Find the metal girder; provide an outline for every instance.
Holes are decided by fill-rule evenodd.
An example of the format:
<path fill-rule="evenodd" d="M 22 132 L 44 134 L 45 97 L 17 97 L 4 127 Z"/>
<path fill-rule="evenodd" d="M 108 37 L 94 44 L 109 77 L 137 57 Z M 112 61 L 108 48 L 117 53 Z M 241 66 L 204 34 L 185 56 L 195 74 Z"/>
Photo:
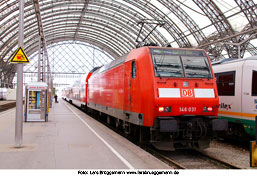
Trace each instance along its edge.
<path fill-rule="evenodd" d="M 124 50 L 127 48 L 123 47 L 125 48 L 123 49 L 119 47 L 122 45 L 124 46 L 121 40 L 114 41 L 110 41 L 111 39 L 115 39 L 115 35 L 111 34 L 104 34 L 93 31 L 97 28 L 92 28 L 92 30 L 88 30 L 88 28 L 85 30 L 86 34 L 82 36 L 85 38 L 91 38 L 97 41 L 100 41 L 105 42 L 111 46 L 115 48 L 116 48 L 117 52 L 121 54 L 121 55 L 127 53 L 127 50 Z M 58 32 L 57 33 L 62 31 L 62 29 L 59 25 L 59 28 L 53 29 L 54 32 Z M 66 30 L 67 34 L 69 32 L 71 33 L 69 34 L 74 34 L 74 30 Z M 52 34 L 48 35 L 51 36 L 51 35 Z M 105 31 L 100 31 L 103 32 Z M 59 35 L 62 36 L 64 35 Z M 69 35 L 71 36 L 73 35 Z M 56 36 L 57 38 L 57 35 Z"/>
<path fill-rule="evenodd" d="M 98 16 L 99 12 L 101 12 L 101 16 L 99 16 L 99 18 L 107 16 L 110 22 L 114 20 L 116 20 L 119 24 L 119 21 L 123 23 L 122 28 L 118 29 L 120 30 L 124 30 L 129 29 L 128 31 L 134 35 L 136 35 L 135 36 L 131 36 L 131 40 L 135 40 L 135 38 L 139 29 L 139 28 L 140 27 L 136 26 L 137 22 L 141 20 L 142 19 L 146 19 L 146 17 L 142 14 L 127 6 L 123 5 L 117 1 L 112 1 L 111 3 L 107 1 L 98 0 L 94 0 L 89 4 L 95 5 L 101 7 L 97 10 L 91 9 L 89 9 L 89 12 L 97 16 Z M 159 45 L 163 45 L 165 43 L 163 35 L 162 35 L 156 31 L 150 36 L 149 41 L 153 42 L 157 42 Z M 142 38 L 144 38 L 153 27 L 151 25 L 144 27 Z M 105 9 L 111 10 L 109 11 L 105 11 L 107 12 L 102 11 L 103 7 Z M 109 12 L 115 12 L 115 14 L 112 14 Z"/>
<path fill-rule="evenodd" d="M 204 13 L 209 19 L 213 25 L 217 30 L 217 31 L 221 37 L 223 37 L 227 35 L 230 35 L 234 33 L 234 31 L 227 19 L 218 7 L 213 1 L 214 0 L 193 0 L 193 1 Z"/>
<path fill-rule="evenodd" d="M 174 39 L 178 44 L 181 47 L 190 47 L 192 46 L 188 39 L 185 36 L 184 38 L 184 34 L 177 25 L 177 24 L 172 21 L 168 16 L 159 9 L 152 5 L 151 2 L 146 2 L 142 0 L 136 0 L 132 1 L 128 0 L 122 0 L 124 1 L 131 4 L 139 9 L 143 11 L 147 14 L 152 18 L 158 21 L 159 20 L 163 20 L 166 22 L 164 26 L 163 26 L 167 31 Z M 166 43 L 162 45 L 167 45 L 168 43 L 167 41 Z"/>
<path fill-rule="evenodd" d="M 113 16 L 114 17 L 119 13 L 123 14 L 120 19 L 122 18 L 126 18 L 127 15 L 130 18 L 128 19 L 133 19 L 132 24 L 137 24 L 137 22 L 143 19 L 147 19 L 147 17 L 140 12 L 139 11 L 135 11 L 132 7 L 122 3 L 116 0 L 109 1 L 97 0 L 94 0 L 90 1 L 90 4 L 95 4 L 100 6 L 100 8 L 112 9 L 115 12 Z M 161 46 L 166 45 L 164 44 L 168 41 L 167 40 L 158 30 L 155 30 L 151 35 L 149 39 L 149 42 L 155 42 L 150 40 L 152 40 L 152 38 L 155 38 L 157 43 Z M 144 30 L 145 35 L 149 34 L 147 33 L 152 30 L 154 26 L 150 25 L 149 24 L 149 28 L 147 25 L 144 29 Z M 133 4 L 134 1 L 130 1 L 129 4 Z M 136 30 L 137 29 L 140 28 L 135 26 Z M 132 25 L 130 24 L 128 23 L 128 25 Z M 133 12 L 132 14 L 130 13 Z M 157 20 L 159 19 L 154 19 Z M 143 35 L 142 38 L 144 37 Z M 126 0 L 122 0 L 124 1 Z"/>
<path fill-rule="evenodd" d="M 1 10 L 0 15 L 1 13 L 0 17 L 0 21 L 1 21 L 8 17 L 9 15 L 9 14 L 19 11 L 19 4 L 17 2 L 19 1 L 15 2 L 16 1 L 10 2 L 12 3 L 6 2 L 3 1 L 3 3 L 10 3 L 8 5 L 7 5 L 2 9 Z M 31 1 L 27 1 L 24 6 L 26 7 L 31 5 L 34 3 Z M 2 14 L 2 12 L 8 9 L 9 9 L 10 9 L 9 12 L 10 13 Z M 24 11 L 25 12 L 28 10 Z"/>
<path fill-rule="evenodd" d="M 257 47 L 256 47 L 250 43 L 248 43 L 246 50 L 252 55 L 257 55 Z"/>
<path fill-rule="evenodd" d="M 72 71 L 74 71 L 71 73 L 84 73 L 89 71 L 94 67 L 98 65 L 109 63 L 111 58 L 113 57 L 108 57 L 104 51 L 103 53 L 103 49 L 100 49 L 92 45 L 79 42 L 70 41 L 66 41 L 64 42 L 60 42 L 49 45 L 48 49 L 49 53 L 49 56 L 53 59 L 51 60 L 53 71 L 58 72 L 64 72 L 68 73 Z M 36 65 L 35 61 L 31 66 L 26 67 L 26 71 L 33 72 Z M 83 53 L 79 52 L 76 52 L 80 49 L 84 51 Z M 102 51 L 101 52 L 100 56 L 96 51 L 100 51 Z M 80 60 L 83 59 L 87 58 L 91 60 Z M 78 50 L 71 50 L 72 48 L 76 48 Z M 33 55 L 32 58 L 36 56 L 37 55 Z M 69 71 L 70 67 L 71 68 L 73 69 Z M 95 51 L 97 54 L 98 55 L 95 55 Z"/>
<path fill-rule="evenodd" d="M 98 46 L 98 48 L 94 43 L 94 45 L 86 43 L 79 41 L 74 41 L 76 42 L 72 42 L 72 43 L 77 44 L 91 48 L 93 48 L 93 49 L 105 54 L 107 56 L 110 58 L 114 57 L 113 56 L 109 54 L 106 50 Z M 59 45 L 58 43 L 57 45 L 55 41 L 54 44 L 53 44 L 49 47 L 50 49 L 55 47 Z M 71 42 L 72 41 L 63 41 L 62 45 L 63 44 L 71 44 Z"/>
<path fill-rule="evenodd" d="M 257 26 L 257 5 L 252 1 L 254 0 L 234 0 L 240 8 L 241 10 L 244 14 L 249 22 L 249 23 L 251 26 L 252 27 Z"/>
<path fill-rule="evenodd" d="M 37 66 L 42 67 L 41 74 L 42 72 L 42 77 L 38 76 L 38 82 L 40 81 L 47 82 L 48 85 L 52 90 L 51 85 L 51 79 L 52 81 L 51 70 L 48 55 L 47 49 L 46 40 L 43 27 L 42 19 L 40 9 L 39 0 L 33 0 L 35 12 L 36 14 L 38 24 L 38 28 L 39 34 L 42 44 L 41 46 L 39 43 L 39 45 L 42 49 L 40 50 L 44 52 L 43 53 L 41 59 L 41 60 L 37 61 L 40 63 L 41 61 L 41 66 L 40 64 Z M 46 70 L 44 69 L 47 69 L 47 76 L 46 74 Z M 38 69 L 40 69 L 39 67 Z M 40 60 L 40 57 L 39 58 Z"/>
<path fill-rule="evenodd" d="M 116 51 L 112 51 L 112 47 L 111 49 L 108 45 L 102 46 L 100 42 L 98 41 L 96 41 L 92 39 L 82 39 L 78 37 L 77 41 L 90 43 L 91 44 L 96 46 L 100 48 L 102 48 L 112 56 L 112 57 L 117 58 L 121 55 L 116 54 L 118 53 L 112 53 Z M 62 36 L 64 37 L 53 38 L 48 40 L 49 45 L 50 44 L 53 43 L 57 43 L 59 42 L 73 40 L 73 38 L 72 37 L 68 37 Z M 28 53 L 32 55 L 33 53 L 37 51 L 35 48 L 36 44 L 35 43 L 28 47 L 28 48 L 30 52 Z"/>
<path fill-rule="evenodd" d="M 126 45 L 122 39 L 122 37 L 121 35 L 119 39 L 119 34 L 118 36 L 113 33 L 107 33 L 106 32 L 102 29 L 98 29 L 97 33 L 93 31 L 96 30 L 96 27 L 91 26 L 84 29 L 85 37 L 89 36 L 89 34 L 92 34 L 92 38 L 93 37 L 95 33 L 95 37 L 99 37 L 100 38 L 99 41 L 105 42 L 109 43 L 111 46 L 115 46 L 116 50 L 121 52 L 121 54 L 127 53 L 128 49 L 126 51 Z M 52 28 L 45 31 L 47 40 L 53 35 L 53 36 L 57 36 L 58 32 L 61 36 L 60 32 L 66 27 L 64 26 L 58 25 L 60 26 L 52 26 Z M 66 30 L 66 33 L 70 32 L 70 37 L 72 37 L 74 33 L 75 29 L 68 29 L 70 30 Z M 119 50 L 122 49 L 118 46 L 123 45 L 123 50 Z M 110 39 L 118 39 L 115 42 Z M 96 38 L 94 39 L 98 41 L 98 39 Z M 109 40 L 104 40 L 104 39 L 108 39 Z M 33 40 L 33 36 L 31 37 Z M 83 26 L 80 27 L 83 28 Z M 103 34 L 104 32 L 105 32 L 105 34 Z M 129 45 L 128 47 L 130 48 Z M 32 35 L 34 34 L 30 34 Z"/>
<path fill-rule="evenodd" d="M 240 43 L 246 39 L 247 39 L 247 35 L 251 35 L 246 33 L 245 32 L 242 36 L 235 38 L 237 37 L 233 37 L 235 33 L 235 32 L 228 21 L 228 20 L 213 1 L 214 0 L 193 0 L 197 6 L 201 9 L 210 20 L 217 30 L 218 34 L 211 37 L 215 37 L 217 38 L 213 40 L 215 41 L 219 38 L 223 38 L 223 40 L 227 38 L 227 36 L 230 36 L 226 43 Z M 245 52 L 246 47 L 249 43 L 243 43 L 241 46 L 237 45 L 225 45 L 228 55 L 231 58 L 236 58 L 240 57 L 242 58 Z M 240 3 L 244 5 L 245 8 L 240 7 L 242 12 L 246 14 L 248 14 L 248 12 L 247 11 L 254 7 L 251 7 L 247 6 L 245 1 L 241 0 L 240 1 Z M 239 0 L 235 0 L 238 4 L 239 4 Z M 254 3 L 249 1 L 251 3 L 250 4 Z M 255 4 L 255 8 L 256 8 L 256 4 Z"/>
<path fill-rule="evenodd" d="M 142 35 L 139 40 L 143 40 L 153 30 L 147 41 L 156 43 L 161 46 L 174 42 L 180 47 L 192 47 L 190 39 L 194 38 L 198 45 L 206 49 L 214 58 L 223 57 L 222 55 L 224 48 L 230 57 L 236 57 L 240 52 L 241 58 L 246 50 L 253 54 L 256 48 L 248 42 L 242 43 L 248 39 L 256 38 L 256 36 L 251 36 L 257 31 L 249 31 L 256 28 L 257 7 L 255 0 L 234 0 L 238 7 L 232 9 L 241 10 L 227 17 L 223 14 L 215 0 L 192 0 L 211 21 L 211 26 L 215 27 L 216 31 L 212 35 L 207 38 L 202 30 L 209 27 L 209 25 L 200 29 L 196 22 L 191 18 L 189 13 L 181 8 L 180 4 L 186 4 L 188 1 L 182 2 L 171 0 L 75 0 L 30 0 L 25 2 L 25 47 L 26 53 L 31 54 L 38 48 L 37 37 L 38 30 L 35 13 L 33 2 L 40 2 L 41 20 L 41 25 L 44 24 L 44 37 L 48 44 L 55 42 L 69 40 L 75 40 L 87 42 L 103 48 L 116 58 L 128 52 L 136 46 L 136 39 L 140 26 L 136 24 L 143 19 L 161 20 L 166 22 L 162 30 L 166 33 L 160 33 L 159 29 L 150 24 L 145 25 L 142 29 Z M 1 68 L 4 72 L 16 69 L 10 66 L 5 62 L 17 46 L 18 22 L 18 11 L 19 9 L 17 1 L 0 1 L 0 52 Z M 242 32 L 236 32 L 229 23 L 229 18 L 240 13 L 243 14 L 249 23 Z M 173 13 L 177 18 L 176 20 L 172 19 L 168 14 Z M 221 39 L 224 45 L 219 45 Z M 182 31 L 183 28 L 189 29 L 186 31 Z M 238 46 L 230 44 L 242 44 Z M 198 12 L 192 8 L 193 12 Z M 178 24 L 182 24 L 182 29 Z M 226 46 L 225 43 L 231 43 Z M 12 76 L 8 75 L 9 79 Z"/>
<path fill-rule="evenodd" d="M 119 25 L 124 25 L 122 24 L 126 22 L 119 22 L 115 20 L 110 21 L 111 25 L 105 25 L 105 23 L 109 20 L 101 19 L 99 16 L 99 18 L 88 16 L 86 21 L 82 24 L 79 26 L 85 26 L 86 23 L 87 25 L 87 27 L 99 25 L 97 26 L 101 26 L 101 28 L 105 28 L 107 29 L 104 33 L 115 32 L 122 37 L 119 39 L 124 41 L 124 43 L 128 43 L 130 49 L 135 47 L 135 43 L 131 37 L 131 36 L 126 35 L 129 33 L 130 30 L 132 36 L 134 32 L 136 35 L 136 31 L 131 27 L 127 29 L 129 30 L 121 30 Z M 62 18 L 61 17 L 59 18 L 55 18 L 57 19 L 53 20 L 54 24 L 51 23 L 45 23 L 46 28 L 50 28 L 54 25 L 54 26 L 58 26 L 58 23 L 63 22 Z M 76 20 L 74 19 L 76 18 L 67 18 L 66 21 L 67 21 L 67 25 L 72 26 L 72 21 Z M 102 18 L 105 18 L 105 15 L 102 15 Z M 80 29 L 80 33 L 85 31 L 81 30 Z M 58 13 L 55 13 L 59 15 L 58 16 L 62 14 Z M 46 18 L 50 18 L 52 17 L 48 17 Z M 106 19 L 108 17 L 107 15 Z"/>
<path fill-rule="evenodd" d="M 57 26 L 50 24 L 48 25 L 52 27 L 50 28 L 46 31 L 45 30 L 46 34 L 50 33 L 52 33 L 48 35 L 51 36 L 51 34 L 54 36 L 56 36 L 56 31 L 54 30 L 59 29 L 57 28 L 62 26 L 58 26 L 57 24 Z M 35 32 L 34 33 L 30 33 L 28 37 L 30 37 L 30 39 L 28 39 L 29 43 L 33 42 L 34 41 L 38 41 L 34 39 L 36 39 Z M 121 36 L 120 39 L 123 39 Z M 61 18 L 60 20 L 62 20 Z M 46 24 L 45 26 L 47 26 Z M 104 32 L 103 30 L 102 32 Z M 124 40 L 123 42 L 125 42 Z M 107 34 L 108 36 L 108 33 Z"/>
<path fill-rule="evenodd" d="M 190 15 L 185 12 L 179 5 L 178 6 L 174 0 L 159 0 L 157 1 L 166 7 L 166 8 L 170 10 L 170 12 L 174 13 L 175 14 L 177 18 L 179 18 L 182 23 L 187 27 L 190 32 L 190 34 L 194 36 L 195 39 L 199 45 L 207 41 L 207 39 L 203 32 L 201 31 L 199 27 L 195 22 L 190 16 Z"/>
<path fill-rule="evenodd" d="M 133 16 L 130 16 L 130 19 L 133 19 Z M 121 21 L 124 17 L 120 17 Z M 49 7 L 48 5 L 47 8 L 51 8 L 51 6 Z M 72 12 L 71 10 L 73 9 L 70 8 L 69 10 Z M 67 13 L 69 12 L 65 12 L 65 11 L 62 13 Z M 129 14 L 126 14 L 126 16 L 129 16 Z M 43 20 L 45 20 L 45 17 L 43 17 Z M 117 24 L 120 24 L 118 22 L 117 20 Z M 106 2 L 104 5 L 106 6 Z M 123 36 L 123 37 L 124 38 L 126 35 Z M 55 6 L 57 6 L 56 3 Z M 111 7 L 106 7 L 109 8 Z M 116 15 L 118 14 L 117 12 Z M 44 9 L 43 7 L 42 9 Z M 12 38 L 11 40 L 13 40 Z M 95 2 L 96 2 L 96 1 L 95 0 Z M 80 11 L 80 13 L 81 13 L 81 12 Z M 98 14 L 99 14 L 99 13 L 98 12 Z M 133 15 L 133 14 L 132 13 L 132 15 Z M 111 18 L 111 15 L 110 16 Z M 124 23 L 125 23 L 125 22 L 124 21 Z M 118 30 L 118 29 L 117 28 L 117 30 Z M 128 35 L 127 34 L 127 36 L 128 36 Z M 157 38 L 157 37 L 156 36 L 156 38 Z M 134 46 L 135 46 L 135 45 L 134 44 Z"/>
<path fill-rule="evenodd" d="M 83 19 L 86 12 L 86 10 L 88 6 L 89 0 L 85 0 L 83 9 L 82 9 L 79 21 L 78 22 L 76 30 L 74 36 L 74 40 L 76 40 L 77 36 L 79 30 Z"/>
<path fill-rule="evenodd" d="M 193 0 L 193 1 L 204 13 L 209 19 L 214 27 L 217 29 L 218 35 L 216 35 L 222 38 L 226 36 L 229 36 L 234 34 L 234 31 L 227 19 L 215 3 L 211 0 Z M 225 46 L 228 54 L 230 58 L 235 58 L 239 55 L 235 54 L 234 53 L 235 50 L 231 49 L 229 46 Z M 229 38 L 233 41 L 231 42 L 236 42 L 236 39 L 234 38 Z M 236 52 L 238 51 L 237 49 Z M 227 42 L 229 42 L 228 40 Z M 218 51 L 217 52 L 218 54 Z"/>
<path fill-rule="evenodd" d="M 123 28 L 127 28 L 131 26 L 130 25 L 143 18 L 145 18 L 143 15 L 130 8 L 129 7 L 115 1 L 112 1 L 111 3 L 107 1 L 97 0 L 92 0 L 91 2 L 90 0 L 90 5 L 93 5 L 97 7 L 102 7 L 102 9 L 101 9 L 95 10 L 88 7 L 87 10 L 87 14 L 90 14 L 91 12 L 95 12 L 94 15 L 101 16 L 106 16 L 108 13 L 109 15 L 107 16 L 111 17 L 109 20 L 124 21 L 123 19 L 127 19 L 126 26 L 123 26 Z M 52 5 L 51 7 L 55 7 L 59 5 L 57 4 L 61 4 L 65 5 L 65 2 L 59 2 L 55 4 L 50 4 Z M 161 40 L 159 40 L 160 36 L 163 36 L 160 34 L 153 34 L 159 41 L 160 44 Z M 70 9 L 69 7 L 69 11 L 76 9 L 75 7 L 71 7 Z M 73 4 L 78 3 L 77 1 L 75 2 L 69 2 Z M 101 10 L 104 8 L 105 10 L 108 9 L 108 11 L 105 11 Z M 109 12 L 115 12 L 115 15 L 114 15 Z M 129 23 L 130 20 L 133 23 Z M 147 29 L 146 27 L 146 30 L 150 30 L 149 28 Z M 50 7 L 46 7 L 49 8 L 51 8 Z"/>
<path fill-rule="evenodd" d="M 212 45 L 213 44 L 221 42 L 225 42 L 230 39 L 233 38 L 246 34 L 252 33 L 256 33 L 257 31 L 257 27 L 250 29 L 249 30 L 240 32 L 233 35 L 229 36 L 213 41 L 209 42 L 210 43 L 203 44 L 199 46 L 197 46 L 197 48 L 201 48 Z"/>
<path fill-rule="evenodd" d="M 257 26 L 257 5 L 252 1 L 254 0 L 246 0 L 248 1 L 242 0 L 235 0 L 235 1 L 240 8 L 241 10 L 244 14 L 249 22 L 249 24 L 243 29 L 246 31 Z M 252 50 L 249 51 L 248 49 L 249 49 L 250 40 L 247 39 L 251 38 L 249 37 L 254 38 L 254 34 L 256 39 L 257 37 L 256 31 L 252 33 L 245 34 L 239 37 L 241 38 L 238 39 L 238 43 L 242 45 L 240 45 L 238 46 L 240 50 L 240 56 L 242 59 L 246 50 L 250 52 L 251 54 Z M 248 42 L 243 42 L 246 41 Z"/>

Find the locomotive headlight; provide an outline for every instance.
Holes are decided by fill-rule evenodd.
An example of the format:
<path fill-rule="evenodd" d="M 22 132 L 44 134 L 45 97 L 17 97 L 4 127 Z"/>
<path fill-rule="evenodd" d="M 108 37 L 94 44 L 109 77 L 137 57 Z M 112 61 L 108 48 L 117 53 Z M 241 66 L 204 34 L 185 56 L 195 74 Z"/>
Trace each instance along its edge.
<path fill-rule="evenodd" d="M 203 108 L 203 112 L 213 112 L 213 107 L 208 106 L 210 107 L 205 107 Z"/>
<path fill-rule="evenodd" d="M 207 111 L 212 112 L 213 110 L 213 108 L 212 107 L 208 107 L 207 110 Z"/>
<path fill-rule="evenodd" d="M 165 108 L 163 107 L 159 107 L 158 111 L 159 109 L 159 112 L 164 112 Z"/>
<path fill-rule="evenodd" d="M 171 107 L 159 107 L 158 110 L 160 112 L 171 112 Z"/>

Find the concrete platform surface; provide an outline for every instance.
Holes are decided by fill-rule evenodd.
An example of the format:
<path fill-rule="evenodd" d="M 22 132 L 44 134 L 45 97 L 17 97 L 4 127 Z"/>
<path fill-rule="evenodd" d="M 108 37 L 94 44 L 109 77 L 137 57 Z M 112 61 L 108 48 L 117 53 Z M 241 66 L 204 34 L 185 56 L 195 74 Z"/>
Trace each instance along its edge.
<path fill-rule="evenodd" d="M 14 148 L 15 126 L 15 108 L 0 113 L 0 169 L 134 169 L 169 169 L 170 167 L 157 159 L 150 154 L 146 152 L 90 117 L 72 106 L 66 102 L 62 101 L 58 103 L 53 103 L 53 108 L 50 108 L 49 117 L 49 122 L 23 122 L 23 148 Z"/>

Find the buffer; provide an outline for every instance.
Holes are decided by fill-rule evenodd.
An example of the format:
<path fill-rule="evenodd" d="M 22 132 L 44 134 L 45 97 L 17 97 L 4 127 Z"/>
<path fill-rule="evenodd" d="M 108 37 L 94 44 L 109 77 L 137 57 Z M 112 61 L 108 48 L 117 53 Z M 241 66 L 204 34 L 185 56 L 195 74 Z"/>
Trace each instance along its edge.
<path fill-rule="evenodd" d="M 21 46 L 15 51 L 15 52 L 11 59 L 8 61 L 11 63 L 29 63 L 30 61 L 29 62 L 28 58 L 25 53 Z"/>

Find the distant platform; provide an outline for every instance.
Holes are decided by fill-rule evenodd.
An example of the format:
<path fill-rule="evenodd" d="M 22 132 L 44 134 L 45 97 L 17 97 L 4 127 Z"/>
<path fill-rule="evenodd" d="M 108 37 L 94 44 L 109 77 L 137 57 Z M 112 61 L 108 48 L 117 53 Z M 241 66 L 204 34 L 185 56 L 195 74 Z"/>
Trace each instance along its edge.
<path fill-rule="evenodd" d="M 59 99 L 59 103 L 53 103 L 53 108 L 50 109 L 48 122 L 23 122 L 23 148 L 14 148 L 15 130 L 15 109 L 11 109 L 0 113 L 0 169 L 135 169 L 169 169 L 169 166 L 138 147 L 124 138 L 114 132 L 66 102 Z"/>

